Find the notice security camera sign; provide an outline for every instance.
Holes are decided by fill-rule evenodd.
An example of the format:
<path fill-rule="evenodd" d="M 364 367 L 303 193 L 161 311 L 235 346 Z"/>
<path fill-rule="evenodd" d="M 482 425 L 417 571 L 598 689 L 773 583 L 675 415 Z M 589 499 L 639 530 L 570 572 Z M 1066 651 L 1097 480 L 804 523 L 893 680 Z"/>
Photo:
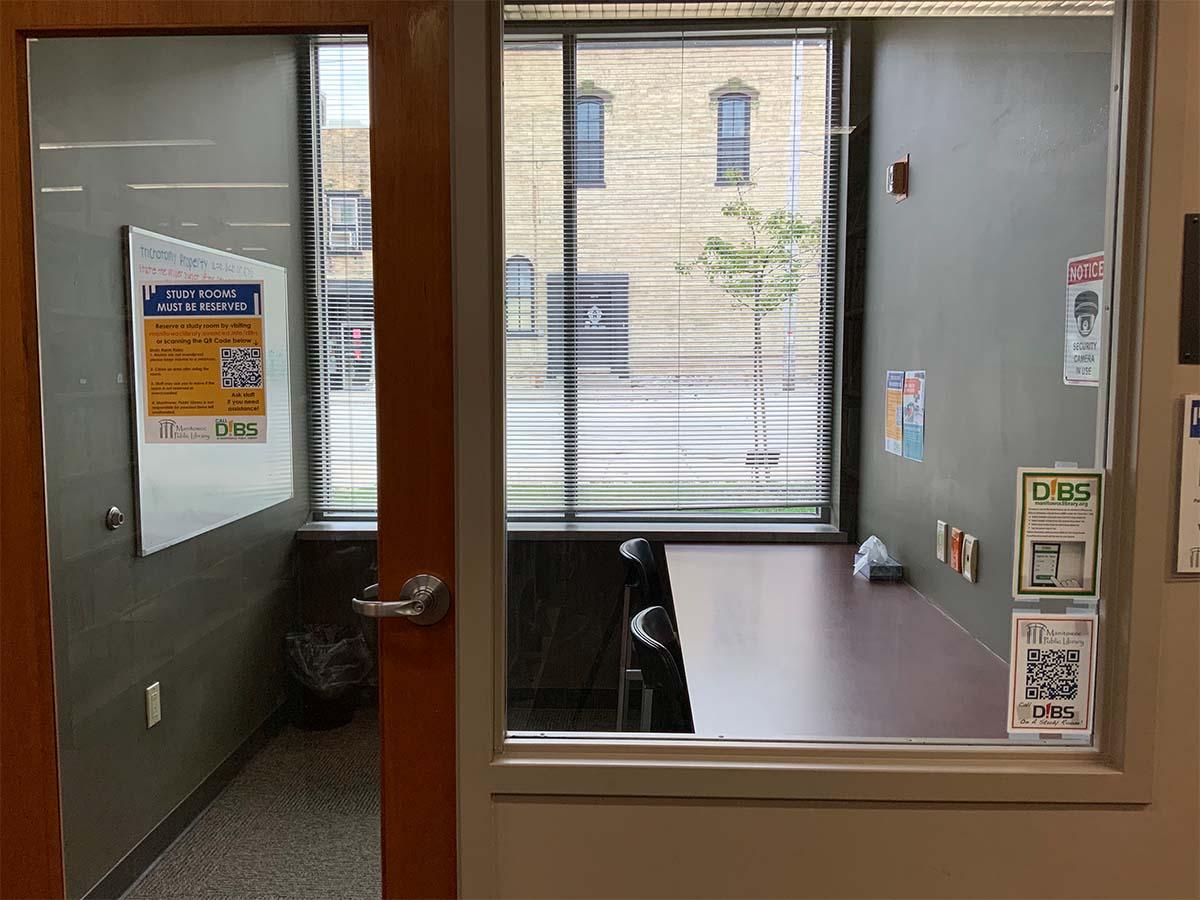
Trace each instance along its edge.
<path fill-rule="evenodd" d="M 1100 373 L 1104 266 L 1104 254 L 1100 252 L 1068 259 L 1067 276 L 1063 380 L 1066 385 L 1098 386 Z"/>

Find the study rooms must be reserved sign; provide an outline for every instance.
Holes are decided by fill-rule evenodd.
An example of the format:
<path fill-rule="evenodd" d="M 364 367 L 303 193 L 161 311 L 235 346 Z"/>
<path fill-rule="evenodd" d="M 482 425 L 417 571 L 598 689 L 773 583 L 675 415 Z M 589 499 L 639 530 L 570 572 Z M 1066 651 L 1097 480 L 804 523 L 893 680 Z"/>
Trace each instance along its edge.
<path fill-rule="evenodd" d="M 266 442 L 267 421 L 264 370 L 265 353 L 262 282 L 194 282 L 142 284 L 142 316 L 145 362 L 145 441 L 149 443 Z"/>

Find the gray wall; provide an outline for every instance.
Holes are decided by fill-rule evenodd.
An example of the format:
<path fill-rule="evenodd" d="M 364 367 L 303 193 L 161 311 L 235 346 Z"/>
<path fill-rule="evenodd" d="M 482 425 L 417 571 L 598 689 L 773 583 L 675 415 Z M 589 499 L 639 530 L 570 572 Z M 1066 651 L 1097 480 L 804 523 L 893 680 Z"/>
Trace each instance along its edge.
<path fill-rule="evenodd" d="M 293 533 L 307 516 L 307 471 L 302 319 L 303 283 L 295 41 L 294 37 L 44 39 L 29 45 L 46 463 L 66 872 L 71 896 L 86 892 L 277 708 L 285 686 L 281 639 L 295 615 L 296 589 Z M 130 224 L 287 266 L 291 336 L 295 499 L 145 558 L 135 557 L 135 522 L 113 533 L 104 530 L 103 513 L 111 504 L 134 512 L 127 319 L 121 227 Z M 39 150 L 40 142 L 205 139 L 215 143 L 200 147 Z M 126 185 L 141 182 L 259 182 L 288 184 L 288 189 L 134 191 Z M 144 716 L 144 688 L 161 681 L 163 722 L 147 731 Z M 229 228 L 229 222 L 293 222 L 290 228 Z M 77 185 L 83 191 L 42 193 L 40 187 Z"/>
<path fill-rule="evenodd" d="M 1002 657 L 1008 654 L 1015 469 L 1019 466 L 1093 462 L 1098 390 L 1061 384 L 1066 259 L 1103 248 L 1111 19 L 892 20 L 875 23 L 863 371 L 863 405 L 859 536 L 878 534 L 904 564 L 913 585 Z M 915 462 L 884 453 L 884 378 L 887 369 L 927 369 L 926 461 Z M 937 519 L 957 525 L 981 540 L 980 582 L 972 585 L 933 556 Z M 897 204 L 882 191 L 886 165 L 911 153 L 910 197 Z"/>

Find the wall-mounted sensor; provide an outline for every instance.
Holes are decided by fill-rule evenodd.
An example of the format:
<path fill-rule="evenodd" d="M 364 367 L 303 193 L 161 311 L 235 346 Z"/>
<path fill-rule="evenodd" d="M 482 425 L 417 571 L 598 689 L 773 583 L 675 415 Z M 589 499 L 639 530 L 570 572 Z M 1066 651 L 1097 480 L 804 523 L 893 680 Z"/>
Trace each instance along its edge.
<path fill-rule="evenodd" d="M 962 573 L 965 579 L 973 583 L 978 580 L 978 571 L 979 551 L 977 539 L 973 535 L 967 534 L 963 537 L 962 566 Z"/>
<path fill-rule="evenodd" d="M 897 203 L 908 196 L 909 182 L 909 157 L 907 153 L 904 158 L 896 161 L 888 166 L 886 180 L 886 192 L 893 197 Z"/>

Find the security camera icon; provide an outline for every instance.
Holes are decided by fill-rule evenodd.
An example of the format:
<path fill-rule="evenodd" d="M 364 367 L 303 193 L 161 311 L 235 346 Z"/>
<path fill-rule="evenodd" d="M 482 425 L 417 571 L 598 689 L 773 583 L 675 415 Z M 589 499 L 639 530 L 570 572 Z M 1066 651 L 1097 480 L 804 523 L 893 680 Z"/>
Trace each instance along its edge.
<path fill-rule="evenodd" d="M 1099 310 L 1099 297 L 1097 293 L 1089 290 L 1079 292 L 1074 301 L 1074 314 L 1079 333 L 1083 337 L 1087 337 L 1092 333 Z"/>

